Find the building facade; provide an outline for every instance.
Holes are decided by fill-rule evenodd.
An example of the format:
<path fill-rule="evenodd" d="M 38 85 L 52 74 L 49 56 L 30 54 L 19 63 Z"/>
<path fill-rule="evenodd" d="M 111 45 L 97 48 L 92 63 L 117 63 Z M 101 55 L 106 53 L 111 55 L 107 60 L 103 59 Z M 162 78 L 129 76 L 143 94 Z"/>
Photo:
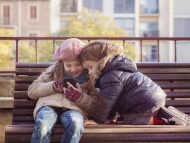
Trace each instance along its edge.
<path fill-rule="evenodd" d="M 0 27 L 13 28 L 17 31 L 15 36 L 44 36 L 48 33 L 50 32 L 50 0 L 1 0 L 0 3 Z"/>
<path fill-rule="evenodd" d="M 65 26 L 70 18 L 80 12 L 84 6 L 85 8 L 97 10 L 108 16 L 113 18 L 118 26 L 126 30 L 130 37 L 190 37 L 190 31 L 188 28 L 190 21 L 190 10 L 188 7 L 190 1 L 188 0 L 117 0 L 95 0 L 0 0 L 0 27 L 6 27 L 15 28 L 17 32 L 17 36 L 45 36 L 48 32 L 52 33 L 56 33 L 61 28 Z M 145 41 L 142 43 L 143 47 L 143 61 L 152 62 L 157 61 L 158 55 L 161 62 L 174 62 L 174 53 L 175 49 L 174 47 L 174 43 L 170 41 L 159 41 L 159 51 L 158 48 L 158 41 Z M 190 44 L 187 42 L 177 41 L 177 62 L 190 62 L 190 57 L 188 54 L 189 48 L 188 48 Z M 140 50 L 140 43 L 137 41 L 125 41 L 128 42 L 133 43 L 137 54 Z M 136 61 L 139 61 L 138 55 Z"/>

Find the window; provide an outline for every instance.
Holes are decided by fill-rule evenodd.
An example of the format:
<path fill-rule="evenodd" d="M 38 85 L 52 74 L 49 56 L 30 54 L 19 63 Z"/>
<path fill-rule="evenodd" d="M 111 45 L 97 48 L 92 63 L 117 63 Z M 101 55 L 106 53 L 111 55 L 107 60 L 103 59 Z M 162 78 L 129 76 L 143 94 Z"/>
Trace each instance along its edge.
<path fill-rule="evenodd" d="M 190 1 L 188 0 L 174 0 L 173 2 L 174 6 L 173 11 L 174 9 L 174 14 L 189 14 L 190 12 L 190 7 L 189 9 Z"/>
<path fill-rule="evenodd" d="M 148 22 L 144 22 L 140 23 L 140 36 L 145 37 L 155 37 L 159 36 L 158 33 L 158 23 L 156 22 L 152 22 L 146 23 Z"/>
<path fill-rule="evenodd" d="M 117 25 L 118 26 L 123 29 L 125 29 L 128 33 L 129 36 L 134 36 L 134 19 L 132 18 L 115 18 L 115 21 Z"/>
<path fill-rule="evenodd" d="M 83 0 L 83 7 L 85 7 L 89 9 L 97 10 L 102 12 L 103 10 L 103 1 L 101 0 Z"/>
<path fill-rule="evenodd" d="M 135 10 L 134 2 L 136 1 L 132 0 L 114 0 L 114 12 L 117 13 L 134 13 L 134 8 Z"/>
<path fill-rule="evenodd" d="M 190 23 L 190 18 L 175 18 L 174 21 L 174 36 L 179 37 L 190 37 L 190 31 L 189 27 Z"/>
<path fill-rule="evenodd" d="M 147 46 L 143 46 L 143 51 L 144 55 L 143 53 L 144 61 L 147 62 L 157 62 L 158 61 L 157 57 L 158 59 L 158 55 L 157 46 L 153 45 L 145 45 Z"/>
<path fill-rule="evenodd" d="M 61 3 L 61 12 L 66 13 L 76 13 L 77 11 L 77 0 L 62 0 Z"/>
<path fill-rule="evenodd" d="M 157 60 L 157 47 L 155 46 L 151 46 L 151 60 L 152 62 L 156 62 Z"/>
<path fill-rule="evenodd" d="M 30 6 L 30 19 L 37 19 L 37 7 L 35 6 Z"/>
<path fill-rule="evenodd" d="M 158 13 L 158 0 L 141 0 L 139 1 L 140 3 L 140 13 Z"/>
<path fill-rule="evenodd" d="M 3 24 L 5 25 L 9 25 L 10 23 L 10 6 L 8 5 L 4 5 L 3 8 Z"/>

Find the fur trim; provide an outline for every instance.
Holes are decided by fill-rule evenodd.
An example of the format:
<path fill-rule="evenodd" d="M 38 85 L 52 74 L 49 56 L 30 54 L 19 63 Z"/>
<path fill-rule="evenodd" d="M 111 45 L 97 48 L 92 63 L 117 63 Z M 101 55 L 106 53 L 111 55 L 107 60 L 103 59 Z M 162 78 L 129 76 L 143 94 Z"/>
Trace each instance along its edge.
<path fill-rule="evenodd" d="M 102 69 L 103 69 L 108 61 L 109 60 L 119 54 L 124 52 L 124 50 L 123 46 L 119 45 L 115 45 L 117 46 L 112 46 L 112 48 L 111 48 L 107 51 L 107 55 L 102 59 L 101 59 L 99 64 L 100 66 L 99 67 L 99 71 L 97 73 L 97 77 L 99 77 L 101 73 Z"/>

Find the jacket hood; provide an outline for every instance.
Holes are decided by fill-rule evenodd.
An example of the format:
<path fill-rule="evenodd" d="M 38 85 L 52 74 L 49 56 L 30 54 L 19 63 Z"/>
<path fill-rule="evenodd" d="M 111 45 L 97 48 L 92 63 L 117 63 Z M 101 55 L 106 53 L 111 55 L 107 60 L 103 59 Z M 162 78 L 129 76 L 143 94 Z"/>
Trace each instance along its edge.
<path fill-rule="evenodd" d="M 126 71 L 132 73 L 137 71 L 137 68 L 135 63 L 126 57 L 124 53 L 123 52 L 123 47 L 121 46 L 119 47 L 114 47 L 109 50 L 108 51 L 106 56 L 102 59 L 101 58 L 100 65 L 98 73 L 99 73 L 98 75 L 99 77 L 102 73 L 106 73 L 112 70 L 121 70 Z"/>

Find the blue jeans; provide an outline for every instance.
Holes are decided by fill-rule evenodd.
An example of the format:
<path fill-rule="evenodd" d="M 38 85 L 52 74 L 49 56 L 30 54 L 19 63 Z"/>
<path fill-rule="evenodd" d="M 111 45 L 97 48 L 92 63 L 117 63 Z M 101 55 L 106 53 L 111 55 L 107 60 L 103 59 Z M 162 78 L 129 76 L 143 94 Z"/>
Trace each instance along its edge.
<path fill-rule="evenodd" d="M 62 110 L 61 112 L 57 110 L 59 108 L 48 107 L 50 106 L 44 106 L 38 111 L 35 122 L 34 129 L 31 140 L 31 143 L 50 143 L 50 140 L 53 129 L 55 126 L 59 118 L 64 127 L 64 132 L 61 139 L 61 143 L 78 143 L 81 137 L 83 129 L 84 129 L 83 122 L 83 117 L 79 111 L 75 110 L 68 110 L 64 111 Z"/>

